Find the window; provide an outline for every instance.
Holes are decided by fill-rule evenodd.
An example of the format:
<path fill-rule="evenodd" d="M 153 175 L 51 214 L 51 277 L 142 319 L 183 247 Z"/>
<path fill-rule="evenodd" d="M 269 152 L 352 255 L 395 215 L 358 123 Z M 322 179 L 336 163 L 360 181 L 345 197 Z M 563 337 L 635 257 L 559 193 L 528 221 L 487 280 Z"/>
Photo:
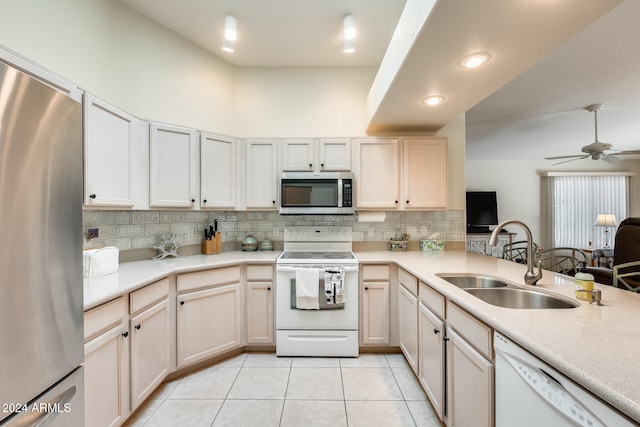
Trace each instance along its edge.
<path fill-rule="evenodd" d="M 585 248 L 589 246 L 596 247 L 602 247 L 605 243 L 604 228 L 593 226 L 599 213 L 613 213 L 619 222 L 628 216 L 629 182 L 629 173 L 550 173 L 543 174 L 547 181 L 546 190 L 546 224 L 542 225 L 546 231 L 547 238 L 545 244 L 551 247 L 568 247 Z M 613 244 L 615 228 L 609 230 L 611 236 L 609 244 Z"/>

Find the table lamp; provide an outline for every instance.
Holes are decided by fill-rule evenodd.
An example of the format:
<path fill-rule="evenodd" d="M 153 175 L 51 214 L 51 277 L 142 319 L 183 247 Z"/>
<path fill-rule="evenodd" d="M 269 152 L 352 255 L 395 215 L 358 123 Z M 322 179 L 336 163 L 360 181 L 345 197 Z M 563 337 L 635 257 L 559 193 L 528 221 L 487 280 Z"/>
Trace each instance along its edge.
<path fill-rule="evenodd" d="M 617 227 L 617 222 L 615 214 L 598 214 L 597 219 L 594 225 L 600 227 L 604 227 L 605 239 L 605 243 L 604 248 L 609 248 L 609 237 L 610 239 L 609 227 Z"/>

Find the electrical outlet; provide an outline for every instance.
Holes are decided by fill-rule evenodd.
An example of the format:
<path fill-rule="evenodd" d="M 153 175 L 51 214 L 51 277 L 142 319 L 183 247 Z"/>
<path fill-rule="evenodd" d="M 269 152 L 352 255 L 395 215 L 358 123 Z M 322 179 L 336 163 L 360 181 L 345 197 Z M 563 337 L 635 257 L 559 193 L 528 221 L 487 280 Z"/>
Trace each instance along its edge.
<path fill-rule="evenodd" d="M 273 233 L 272 231 L 273 237 L 278 237 L 279 235 L 279 228 L 277 227 L 273 227 Z"/>
<path fill-rule="evenodd" d="M 367 234 L 368 232 L 368 237 L 374 237 L 375 230 L 374 226 L 369 226 L 368 229 Z"/>
<path fill-rule="evenodd" d="M 87 230 L 87 239 L 91 240 L 99 237 L 99 229 L 97 228 L 91 228 Z"/>

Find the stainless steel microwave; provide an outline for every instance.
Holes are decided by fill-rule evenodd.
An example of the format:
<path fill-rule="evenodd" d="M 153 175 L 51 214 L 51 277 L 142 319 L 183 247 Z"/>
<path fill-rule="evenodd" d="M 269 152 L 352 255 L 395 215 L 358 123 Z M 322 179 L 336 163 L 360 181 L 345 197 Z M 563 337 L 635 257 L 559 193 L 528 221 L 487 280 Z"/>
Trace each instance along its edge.
<path fill-rule="evenodd" d="M 284 172 L 280 181 L 280 206 L 279 213 L 284 214 L 328 214 L 349 215 L 355 212 L 353 200 L 353 180 L 354 174 L 350 172 Z"/>

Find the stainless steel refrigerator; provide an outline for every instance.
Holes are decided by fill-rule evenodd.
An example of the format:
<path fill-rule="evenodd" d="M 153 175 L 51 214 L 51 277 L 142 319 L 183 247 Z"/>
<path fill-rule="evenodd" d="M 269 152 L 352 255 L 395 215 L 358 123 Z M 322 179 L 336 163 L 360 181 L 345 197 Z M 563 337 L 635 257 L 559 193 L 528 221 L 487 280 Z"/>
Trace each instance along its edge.
<path fill-rule="evenodd" d="M 0 426 L 82 426 L 84 417 L 83 400 L 83 327 L 82 252 L 82 123 L 81 105 L 77 102 L 22 72 L 1 62 L 0 64 Z"/>

